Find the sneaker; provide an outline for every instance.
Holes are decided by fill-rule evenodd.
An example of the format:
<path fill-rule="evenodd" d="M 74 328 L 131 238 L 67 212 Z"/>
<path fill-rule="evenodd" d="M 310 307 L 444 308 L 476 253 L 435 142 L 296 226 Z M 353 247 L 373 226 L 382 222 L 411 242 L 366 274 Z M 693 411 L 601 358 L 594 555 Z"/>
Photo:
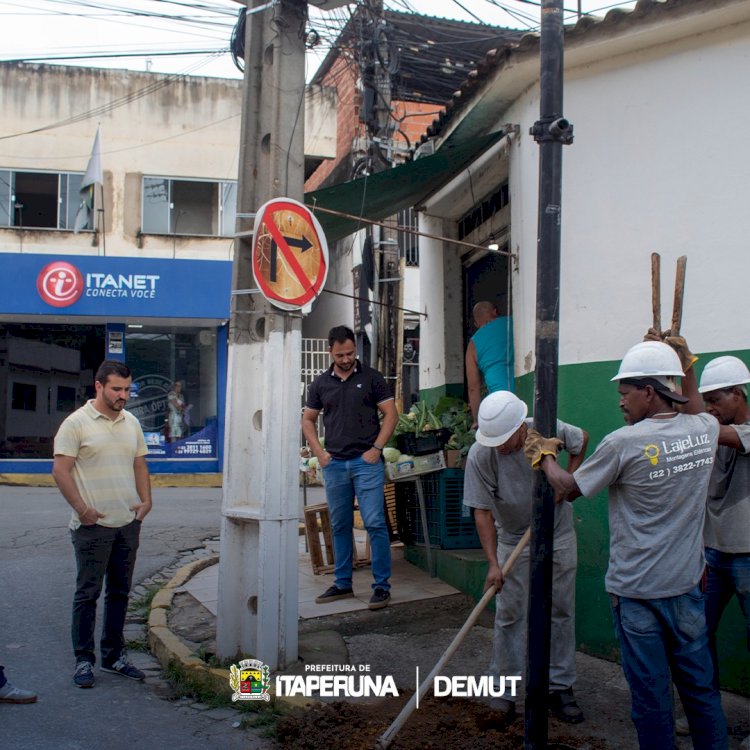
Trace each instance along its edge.
<path fill-rule="evenodd" d="M 323 604 L 341 599 L 354 597 L 352 588 L 341 589 L 333 585 L 322 594 L 315 599 L 315 602 Z"/>
<path fill-rule="evenodd" d="M 572 689 L 569 688 L 561 691 L 554 691 L 549 694 L 549 707 L 555 717 L 564 722 L 574 724 L 584 722 L 584 716 L 575 699 Z"/>
<path fill-rule="evenodd" d="M 690 731 L 688 721 L 685 715 L 675 720 L 675 731 L 676 735 L 681 736 L 690 736 Z"/>
<path fill-rule="evenodd" d="M 82 661 L 77 663 L 74 674 L 73 681 L 76 686 L 82 688 L 92 688 L 95 683 L 95 677 L 93 671 L 93 665 L 87 661 Z"/>
<path fill-rule="evenodd" d="M 493 716 L 491 722 L 491 728 L 498 730 L 506 727 L 516 718 L 516 710 L 515 703 L 502 697 L 491 698 L 489 706 L 493 712 Z"/>
<path fill-rule="evenodd" d="M 37 701 L 37 694 L 31 691 L 19 688 L 6 681 L 6 682 L 0 689 L 0 703 L 19 704 L 29 704 Z"/>
<path fill-rule="evenodd" d="M 375 610 L 387 607 L 391 598 L 390 591 L 379 587 L 374 589 L 373 593 L 369 601 L 368 606 L 369 610 Z"/>
<path fill-rule="evenodd" d="M 145 674 L 126 660 L 124 656 L 122 656 L 109 667 L 103 665 L 100 667 L 101 671 L 117 674 L 133 680 L 141 681 L 145 678 Z"/>

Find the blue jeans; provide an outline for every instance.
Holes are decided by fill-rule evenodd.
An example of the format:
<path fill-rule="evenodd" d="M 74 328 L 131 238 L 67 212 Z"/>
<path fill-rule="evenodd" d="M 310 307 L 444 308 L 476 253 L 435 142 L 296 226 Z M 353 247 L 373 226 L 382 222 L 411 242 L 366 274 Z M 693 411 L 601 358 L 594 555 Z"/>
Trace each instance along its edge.
<path fill-rule="evenodd" d="M 713 664 L 709 653 L 703 594 L 697 586 L 685 594 L 667 598 L 643 600 L 611 596 L 614 627 L 621 649 L 622 666 L 631 691 L 632 706 L 631 717 L 638 733 L 640 750 L 672 750 L 675 746 L 671 682 L 677 687 L 688 721 L 695 750 L 726 750 L 728 743 L 727 729 L 719 693 L 713 683 Z"/>
<path fill-rule="evenodd" d="M 368 464 L 361 456 L 353 459 L 333 459 L 323 470 L 324 481 L 332 531 L 335 563 L 335 586 L 346 590 L 352 587 L 353 525 L 353 503 L 356 496 L 364 524 L 370 539 L 373 581 L 373 588 L 390 589 L 391 562 L 390 541 L 384 512 L 384 466 L 381 460 L 374 464 Z"/>
<path fill-rule="evenodd" d="M 106 587 L 102 633 L 100 645 L 103 666 L 111 666 L 121 655 L 125 646 L 123 632 L 139 540 L 141 521 L 134 520 L 123 527 L 111 528 L 98 525 L 81 526 L 71 533 L 77 565 L 76 591 L 74 596 L 71 632 L 76 662 L 86 661 L 95 664 L 94 637 L 97 602 L 105 579 Z"/>
<path fill-rule="evenodd" d="M 736 554 L 724 553 L 711 548 L 706 548 L 707 576 L 705 596 L 706 617 L 710 650 L 714 666 L 714 686 L 719 689 L 718 658 L 716 642 L 716 635 L 721 617 L 725 608 L 734 594 L 736 594 L 746 622 L 747 649 L 750 650 L 750 554 Z"/>

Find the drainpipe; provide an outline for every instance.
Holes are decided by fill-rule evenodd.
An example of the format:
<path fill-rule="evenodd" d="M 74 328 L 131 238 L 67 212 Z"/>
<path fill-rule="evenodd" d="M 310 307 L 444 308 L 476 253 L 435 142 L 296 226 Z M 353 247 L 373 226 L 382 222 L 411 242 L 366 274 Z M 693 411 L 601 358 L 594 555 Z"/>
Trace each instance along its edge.
<path fill-rule="evenodd" d="M 540 118 L 531 129 L 531 134 L 540 145 L 537 267 L 536 344 L 534 427 L 545 436 L 556 436 L 559 326 L 560 241 L 562 164 L 562 145 L 572 143 L 572 125 L 562 116 L 563 94 L 563 0 L 542 0 L 540 52 Z M 553 537 L 554 521 L 554 493 L 543 472 L 537 471 L 535 475 L 530 552 L 530 578 L 528 624 L 528 669 L 525 709 L 525 750 L 541 750 L 547 746 Z"/>

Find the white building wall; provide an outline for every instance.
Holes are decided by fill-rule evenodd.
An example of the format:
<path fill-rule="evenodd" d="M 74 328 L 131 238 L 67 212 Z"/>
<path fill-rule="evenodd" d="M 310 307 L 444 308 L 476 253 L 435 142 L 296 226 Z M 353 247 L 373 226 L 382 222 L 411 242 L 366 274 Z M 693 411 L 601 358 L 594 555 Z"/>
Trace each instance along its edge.
<path fill-rule="evenodd" d="M 564 113 L 575 125 L 575 143 L 563 149 L 560 364 L 616 360 L 642 336 L 651 321 L 650 286 L 650 253 L 657 250 L 662 256 L 662 327 L 669 327 L 676 257 L 688 255 L 683 331 L 695 351 L 708 352 L 748 348 L 745 303 L 749 265 L 750 214 L 746 207 L 746 169 L 750 159 L 750 143 L 736 133 L 741 123 L 750 121 L 750 99 L 744 95 L 744 72 L 750 55 L 750 24 L 732 28 L 566 71 Z M 512 251 L 519 253 L 520 273 L 514 275 L 516 376 L 533 370 L 535 314 L 538 166 L 539 148 L 529 135 L 521 137 L 510 153 Z M 502 122 L 518 122 L 524 135 L 539 116 L 538 87 L 534 87 L 502 115 Z"/>

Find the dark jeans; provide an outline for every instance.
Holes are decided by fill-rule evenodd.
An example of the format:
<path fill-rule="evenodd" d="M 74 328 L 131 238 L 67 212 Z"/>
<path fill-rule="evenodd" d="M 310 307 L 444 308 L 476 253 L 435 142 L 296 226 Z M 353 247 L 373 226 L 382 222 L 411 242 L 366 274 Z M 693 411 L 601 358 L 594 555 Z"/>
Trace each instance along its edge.
<path fill-rule="evenodd" d="M 120 656 L 124 649 L 123 630 L 138 546 L 141 522 L 134 519 L 129 525 L 117 528 L 109 528 L 98 525 L 80 527 L 71 533 L 77 564 L 76 592 L 74 597 L 71 630 L 73 646 L 77 662 L 86 661 L 95 664 L 94 637 L 97 602 L 106 579 L 104 621 L 100 645 L 102 664 L 110 667 Z"/>
<path fill-rule="evenodd" d="M 697 586 L 685 594 L 667 598 L 644 600 L 611 596 L 615 632 L 620 644 L 622 667 L 630 688 L 632 703 L 631 717 L 637 730 L 640 750 L 671 750 L 675 748 L 672 691 L 672 679 L 678 690 L 689 724 L 694 750 L 726 750 L 728 741 L 726 724 L 719 693 L 713 685 L 713 666 L 709 652 L 703 595 Z"/>
<path fill-rule="evenodd" d="M 726 553 L 710 548 L 706 548 L 707 576 L 705 595 L 705 603 L 709 645 L 714 666 L 714 686 L 719 689 L 718 658 L 716 640 L 716 635 L 723 612 L 733 595 L 736 595 L 745 618 L 747 646 L 750 651 L 750 554 L 734 554 Z"/>
<path fill-rule="evenodd" d="M 4 667 L 0 665 L 0 687 L 2 687 L 6 684 L 7 680 L 4 674 Z"/>

